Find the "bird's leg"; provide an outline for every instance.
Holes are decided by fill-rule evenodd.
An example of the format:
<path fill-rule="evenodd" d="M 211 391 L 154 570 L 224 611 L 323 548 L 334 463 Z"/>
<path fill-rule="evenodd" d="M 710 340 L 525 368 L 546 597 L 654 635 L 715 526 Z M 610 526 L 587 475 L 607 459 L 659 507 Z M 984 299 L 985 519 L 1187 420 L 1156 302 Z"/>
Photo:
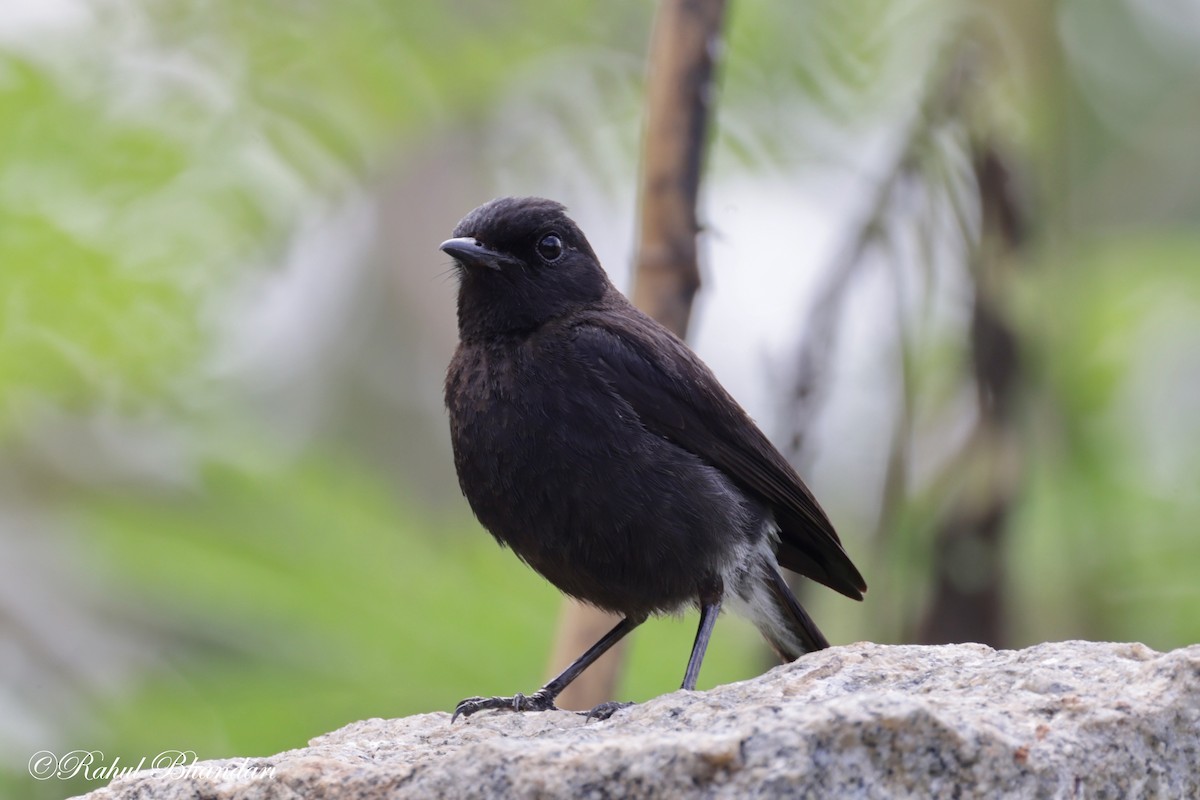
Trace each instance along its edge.
<path fill-rule="evenodd" d="M 713 577 L 701 587 L 699 600 L 701 617 L 681 689 L 694 690 L 704 656 L 721 608 L 724 591 L 723 583 L 719 577 Z M 628 702 L 607 702 L 599 705 L 587 712 L 581 712 L 589 719 L 607 719 L 616 711 L 633 704 Z"/>
<path fill-rule="evenodd" d="M 460 715 L 466 717 L 481 710 L 494 709 L 509 709 L 515 711 L 543 711 L 556 709 L 554 702 L 558 695 L 589 666 L 627 634 L 643 622 L 645 616 L 625 618 L 557 676 L 529 697 L 519 693 L 511 697 L 473 697 L 462 700 L 457 706 L 452 716 L 451 723 Z M 609 717 L 614 709 L 606 714 L 602 711 L 595 716 L 602 718 Z"/>
<path fill-rule="evenodd" d="M 723 594 L 723 584 L 719 578 L 715 578 L 700 591 L 700 620 L 697 632 L 681 688 L 687 690 L 694 690 L 699 674 L 702 662 L 721 607 Z"/>

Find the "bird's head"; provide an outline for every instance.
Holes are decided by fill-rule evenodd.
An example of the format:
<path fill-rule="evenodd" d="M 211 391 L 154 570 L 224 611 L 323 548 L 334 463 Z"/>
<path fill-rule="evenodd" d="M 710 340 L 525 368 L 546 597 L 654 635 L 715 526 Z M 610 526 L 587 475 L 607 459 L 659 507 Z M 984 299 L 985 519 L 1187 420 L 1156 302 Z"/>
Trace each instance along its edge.
<path fill-rule="evenodd" d="M 440 249 L 455 259 L 459 274 L 458 317 L 460 335 L 463 339 L 533 331 L 550 320 L 600 300 L 611 286 L 584 234 L 566 214 L 563 205 L 546 199 L 504 197 L 489 202 L 470 212 L 454 229 L 453 238 L 441 243 Z"/>

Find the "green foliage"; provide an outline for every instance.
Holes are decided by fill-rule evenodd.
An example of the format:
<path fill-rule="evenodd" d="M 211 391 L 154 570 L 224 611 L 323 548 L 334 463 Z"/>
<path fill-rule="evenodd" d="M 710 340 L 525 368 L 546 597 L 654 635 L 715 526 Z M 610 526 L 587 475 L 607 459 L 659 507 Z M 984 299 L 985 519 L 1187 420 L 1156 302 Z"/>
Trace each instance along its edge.
<path fill-rule="evenodd" d="M 1021 288 L 1017 309 L 1034 350 L 1035 375 L 1053 404 L 1032 408 L 1036 436 L 1030 437 L 1028 502 L 1013 529 L 1017 540 L 1009 559 L 1025 641 L 1039 641 L 1068 629 L 1077 637 L 1140 641 L 1161 649 L 1200 639 L 1200 589 L 1191 575 L 1200 559 L 1200 540 L 1194 535 L 1194 521 L 1200 510 L 1200 455 L 1194 447 L 1200 424 L 1191 414 L 1176 415 L 1179 407 L 1196 409 L 1200 306 L 1200 238 L 1185 233 L 1098 240 L 1055 255 L 1055 265 L 1032 274 Z M 1072 296 L 1073 300 L 1046 314 L 1042 298 Z"/>
<path fill-rule="evenodd" d="M 3 326 L 0 330 L 0 442 L 33 404 L 49 400 L 75 409 L 97 400 L 125 409 L 161 394 L 180 363 L 194 357 L 198 343 L 196 325 L 187 323 L 194 301 L 162 253 L 136 244 L 143 230 L 134 221 L 187 167 L 187 155 L 177 143 L 139 124 L 107 125 L 100 103 L 73 96 L 33 64 L 18 58 L 0 56 L 0 119 L 0 145 L 7 157 L 0 178 L 0 295 L 3 299 Z"/>

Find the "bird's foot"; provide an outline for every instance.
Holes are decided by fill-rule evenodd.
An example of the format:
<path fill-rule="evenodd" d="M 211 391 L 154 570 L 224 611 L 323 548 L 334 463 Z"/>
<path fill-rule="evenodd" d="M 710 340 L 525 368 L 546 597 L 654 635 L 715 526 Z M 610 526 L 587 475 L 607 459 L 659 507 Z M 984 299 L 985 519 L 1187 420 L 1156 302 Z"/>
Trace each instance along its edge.
<path fill-rule="evenodd" d="M 558 710 L 554 703 L 554 697 L 540 690 L 529 696 L 519 693 L 511 697 L 473 697 L 462 700 L 457 705 L 451 720 L 452 724 L 460 716 L 467 717 L 479 711 L 492 709 L 497 710 L 510 710 L 516 712 Z"/>
<path fill-rule="evenodd" d="M 576 712 L 585 717 L 587 721 L 598 720 L 607 720 L 616 712 L 635 704 L 632 702 L 609 701 L 598 705 L 590 710 L 585 712 Z"/>

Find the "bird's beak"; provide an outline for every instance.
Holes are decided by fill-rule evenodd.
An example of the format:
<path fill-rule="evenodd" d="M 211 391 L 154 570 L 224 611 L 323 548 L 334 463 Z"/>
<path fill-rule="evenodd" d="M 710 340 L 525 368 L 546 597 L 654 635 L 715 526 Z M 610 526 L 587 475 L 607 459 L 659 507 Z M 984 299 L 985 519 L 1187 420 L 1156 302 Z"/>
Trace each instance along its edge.
<path fill-rule="evenodd" d="M 512 259 L 507 255 L 488 248 L 479 241 L 472 237 L 451 238 L 442 243 L 439 249 L 451 256 L 465 266 L 481 266 L 496 270 L 500 269 L 503 264 Z"/>

